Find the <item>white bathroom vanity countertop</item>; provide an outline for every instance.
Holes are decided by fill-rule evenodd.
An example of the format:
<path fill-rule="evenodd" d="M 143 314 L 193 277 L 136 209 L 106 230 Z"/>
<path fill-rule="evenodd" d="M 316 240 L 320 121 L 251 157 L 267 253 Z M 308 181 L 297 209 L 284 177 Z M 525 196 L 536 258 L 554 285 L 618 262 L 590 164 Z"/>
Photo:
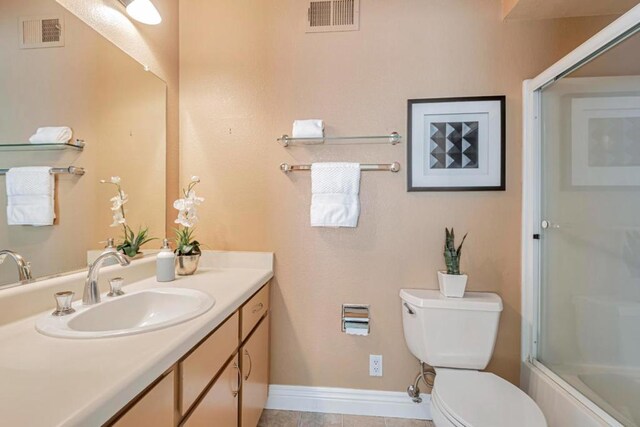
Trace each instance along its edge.
<path fill-rule="evenodd" d="M 136 276 L 148 276 L 125 287 L 124 292 L 155 287 L 186 287 L 207 292 L 215 298 L 216 302 L 213 308 L 204 314 L 187 322 L 156 331 L 122 337 L 93 339 L 69 339 L 48 337 L 37 332 L 34 325 L 36 319 L 54 308 L 53 293 L 67 286 L 77 292 L 78 287 L 87 275 L 83 272 L 0 291 L 0 310 L 18 303 L 23 304 L 29 302 L 29 292 L 38 304 L 46 293 L 51 304 L 47 311 L 16 318 L 11 322 L 0 318 L 0 425 L 27 426 L 100 426 L 109 419 L 171 366 L 238 308 L 273 276 L 273 255 L 269 253 L 242 253 L 208 252 L 203 255 L 200 268 L 194 276 L 178 277 L 176 281 L 161 284 L 155 281 L 155 257 L 138 261 Z M 104 269 L 104 278 L 120 273 L 127 280 L 127 267 L 111 266 Z"/>

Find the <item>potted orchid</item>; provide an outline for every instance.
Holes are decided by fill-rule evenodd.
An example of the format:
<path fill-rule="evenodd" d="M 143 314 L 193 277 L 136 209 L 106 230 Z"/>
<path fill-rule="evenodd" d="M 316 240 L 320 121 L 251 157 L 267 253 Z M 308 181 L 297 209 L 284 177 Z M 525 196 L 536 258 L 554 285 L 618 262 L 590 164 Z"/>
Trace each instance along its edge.
<path fill-rule="evenodd" d="M 182 190 L 184 197 L 175 201 L 173 207 L 179 211 L 177 219 L 174 221 L 179 225 L 176 231 L 176 247 L 175 252 L 177 260 L 177 273 L 180 275 L 193 275 L 197 269 L 201 254 L 200 243 L 194 239 L 194 227 L 198 221 L 197 208 L 205 199 L 197 196 L 194 190 L 195 186 L 201 181 L 198 176 L 192 176 L 187 188 Z"/>
<path fill-rule="evenodd" d="M 121 181 L 119 176 L 114 176 L 107 180 L 101 180 L 100 183 L 105 184 L 110 184 L 116 186 L 117 190 L 117 194 L 109 200 L 112 202 L 111 210 L 113 214 L 113 223 L 109 226 L 114 227 L 122 227 L 123 231 L 123 242 L 117 246 L 117 250 L 122 253 L 131 258 L 137 258 L 142 256 L 141 247 L 146 243 L 156 239 L 149 236 L 149 231 L 147 227 L 143 228 L 141 226 L 136 234 L 127 223 L 126 218 L 126 213 L 124 206 L 128 201 L 128 197 L 120 185 Z"/>

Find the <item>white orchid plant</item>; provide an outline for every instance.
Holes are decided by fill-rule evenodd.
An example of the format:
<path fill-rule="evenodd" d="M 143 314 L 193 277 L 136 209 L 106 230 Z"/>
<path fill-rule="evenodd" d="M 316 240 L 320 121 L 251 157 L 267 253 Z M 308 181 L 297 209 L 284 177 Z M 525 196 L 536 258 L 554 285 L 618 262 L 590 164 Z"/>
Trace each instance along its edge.
<path fill-rule="evenodd" d="M 128 201 L 128 197 L 121 187 L 121 178 L 116 175 L 107 180 L 99 180 L 103 184 L 110 184 L 116 186 L 117 190 L 117 194 L 109 200 L 112 202 L 111 210 L 113 217 L 113 223 L 109 226 L 114 227 L 122 227 L 124 236 L 121 244 L 117 246 L 117 250 L 130 257 L 134 257 L 140 253 L 141 246 L 156 238 L 149 237 L 149 232 L 148 228 L 139 227 L 137 235 L 127 223 L 126 216 L 126 212 L 124 206 Z"/>
<path fill-rule="evenodd" d="M 183 197 L 175 201 L 173 207 L 178 210 L 178 216 L 175 222 L 179 226 L 176 230 L 176 255 L 188 256 L 201 255 L 200 243 L 193 238 L 194 228 L 198 221 L 197 208 L 205 199 L 197 196 L 194 189 L 197 184 L 201 182 L 199 176 L 192 176 L 186 189 L 182 188 Z"/>

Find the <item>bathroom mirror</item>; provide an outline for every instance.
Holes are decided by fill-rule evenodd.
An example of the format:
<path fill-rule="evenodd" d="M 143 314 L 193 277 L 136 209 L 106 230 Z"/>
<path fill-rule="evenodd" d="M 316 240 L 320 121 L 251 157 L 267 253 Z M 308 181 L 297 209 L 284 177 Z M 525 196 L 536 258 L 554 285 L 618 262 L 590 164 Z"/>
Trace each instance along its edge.
<path fill-rule="evenodd" d="M 117 243 L 122 237 L 122 227 L 112 227 L 111 199 L 116 193 L 116 187 L 98 182 L 118 175 L 129 202 L 125 205 L 127 222 L 132 228 L 149 227 L 151 237 L 163 238 L 165 231 L 166 97 L 166 84 L 54 0 L 3 0 L 0 4 L 0 201 L 0 249 L 14 250 L 30 262 L 34 279 L 86 268 L 88 250 L 103 248 L 107 239 L 113 236 Z M 82 176 L 61 173 L 55 175 L 54 226 L 8 225 L 6 179 L 3 170 L 24 166 L 49 166 L 54 168 L 81 167 L 86 171 Z M 59 146 L 43 147 L 28 143 L 30 136 L 41 126 L 69 126 L 73 131 L 72 141 L 79 139 L 86 143 L 83 149 Z M 0 265 L 0 286 L 17 282 L 17 268 L 8 257 Z M 154 240 L 147 247 L 157 248 L 160 243 Z"/>

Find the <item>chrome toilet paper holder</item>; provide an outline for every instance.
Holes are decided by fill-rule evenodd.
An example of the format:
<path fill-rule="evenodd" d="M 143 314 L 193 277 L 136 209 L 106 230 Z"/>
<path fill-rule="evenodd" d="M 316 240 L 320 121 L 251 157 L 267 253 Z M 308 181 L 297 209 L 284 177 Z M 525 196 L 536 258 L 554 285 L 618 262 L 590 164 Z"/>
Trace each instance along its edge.
<path fill-rule="evenodd" d="M 368 335 L 370 332 L 370 328 L 369 305 L 363 304 L 342 304 L 341 328 L 342 332 L 348 333 L 348 331 L 361 331 L 356 335 Z"/>

